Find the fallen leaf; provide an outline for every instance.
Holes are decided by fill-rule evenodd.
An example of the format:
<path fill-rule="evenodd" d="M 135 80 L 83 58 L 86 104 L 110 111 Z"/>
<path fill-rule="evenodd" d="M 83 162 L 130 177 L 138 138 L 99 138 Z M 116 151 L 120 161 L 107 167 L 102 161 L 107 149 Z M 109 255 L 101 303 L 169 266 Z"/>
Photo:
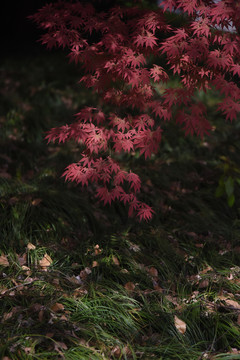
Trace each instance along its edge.
<path fill-rule="evenodd" d="M 177 301 L 177 298 L 175 297 L 170 296 L 172 295 L 167 295 L 165 296 L 167 300 L 171 302 L 173 304 L 177 306 L 179 305 Z"/>
<path fill-rule="evenodd" d="M 30 347 L 25 347 L 24 350 L 26 354 L 31 354 L 33 349 Z"/>
<path fill-rule="evenodd" d="M 39 322 L 42 322 L 43 320 L 44 314 L 44 310 L 43 309 L 39 311 L 38 316 Z"/>
<path fill-rule="evenodd" d="M 28 243 L 27 245 L 27 249 L 30 250 L 35 250 L 36 248 L 36 246 L 31 243 Z"/>
<path fill-rule="evenodd" d="M 3 314 L 2 321 L 3 319 L 3 322 L 8 320 L 13 316 L 14 312 L 12 311 L 8 312 L 7 314 L 7 312 Z"/>
<path fill-rule="evenodd" d="M 102 251 L 99 246 L 98 244 L 94 246 L 94 253 L 95 255 L 99 255 Z"/>
<path fill-rule="evenodd" d="M 124 345 L 123 352 L 124 354 L 130 356 L 132 355 L 132 352 L 128 346 L 127 344 L 125 347 Z"/>
<path fill-rule="evenodd" d="M 139 252 L 140 250 L 140 246 L 136 244 L 132 243 L 130 243 L 130 245 L 129 249 L 134 251 L 135 252 Z"/>
<path fill-rule="evenodd" d="M 199 288 L 207 288 L 209 285 L 209 280 L 207 279 L 202 280 L 199 284 Z"/>
<path fill-rule="evenodd" d="M 28 266 L 22 265 L 21 269 L 22 267 L 22 270 L 27 271 L 31 270 L 30 269 Z"/>
<path fill-rule="evenodd" d="M 5 255 L 1 255 L 0 258 L 0 265 L 5 266 L 5 267 L 9 266 L 9 263 L 7 257 Z"/>
<path fill-rule="evenodd" d="M 121 355 L 121 350 L 119 346 L 117 345 L 112 349 L 111 354 L 113 356 L 119 358 Z"/>
<path fill-rule="evenodd" d="M 127 282 L 124 286 L 125 289 L 129 291 L 133 291 L 135 289 L 135 285 L 131 282 Z"/>
<path fill-rule="evenodd" d="M 119 261 L 117 257 L 113 255 L 112 258 L 113 263 L 118 266 L 120 265 Z"/>
<path fill-rule="evenodd" d="M 174 318 L 174 323 L 177 330 L 182 334 L 184 334 L 186 331 L 186 323 L 180 319 L 175 315 Z"/>
<path fill-rule="evenodd" d="M 51 257 L 46 253 L 45 254 L 41 260 L 40 259 L 39 264 L 43 271 L 47 271 L 47 268 L 51 265 L 52 261 Z"/>
<path fill-rule="evenodd" d="M 164 292 L 163 288 L 162 288 L 157 284 L 153 286 L 155 288 L 153 289 L 159 292 L 162 293 Z"/>
<path fill-rule="evenodd" d="M 57 312 L 65 310 L 64 309 L 64 305 L 60 303 L 55 303 L 55 304 L 51 306 L 51 310 L 54 312 Z"/>
<path fill-rule="evenodd" d="M 210 266 L 208 266 L 205 268 L 201 271 L 200 270 L 200 274 L 204 274 L 210 271 L 213 271 L 213 268 Z"/>
<path fill-rule="evenodd" d="M 80 282 L 85 281 L 87 278 L 89 274 L 91 274 L 92 271 L 90 271 L 92 270 L 88 267 L 84 268 L 80 273 L 81 274 L 76 277 L 79 278 Z"/>
<path fill-rule="evenodd" d="M 85 289 L 77 289 L 73 292 L 73 296 L 74 298 L 78 297 L 81 297 L 88 294 L 88 291 Z"/>
<path fill-rule="evenodd" d="M 158 275 L 158 270 L 156 268 L 152 267 L 147 270 L 150 276 L 155 277 L 159 276 Z"/>
<path fill-rule="evenodd" d="M 226 302 L 225 303 L 229 306 L 234 308 L 235 309 L 240 310 L 240 304 L 236 301 L 228 299 L 224 301 Z"/>
<path fill-rule="evenodd" d="M 48 332 L 50 333 L 46 333 L 46 337 L 51 338 L 55 337 L 54 336 L 54 333 L 52 332 Z"/>
<path fill-rule="evenodd" d="M 32 200 L 31 204 L 34 206 L 35 206 L 39 205 L 42 201 L 43 200 L 39 198 L 35 198 L 37 199 Z"/>
<path fill-rule="evenodd" d="M 19 266 L 25 265 L 27 262 L 27 254 L 25 253 L 21 256 L 22 255 L 17 255 L 19 264 L 21 265 Z"/>
<path fill-rule="evenodd" d="M 240 352 L 237 348 L 231 348 L 231 350 L 230 354 L 239 354 Z"/>

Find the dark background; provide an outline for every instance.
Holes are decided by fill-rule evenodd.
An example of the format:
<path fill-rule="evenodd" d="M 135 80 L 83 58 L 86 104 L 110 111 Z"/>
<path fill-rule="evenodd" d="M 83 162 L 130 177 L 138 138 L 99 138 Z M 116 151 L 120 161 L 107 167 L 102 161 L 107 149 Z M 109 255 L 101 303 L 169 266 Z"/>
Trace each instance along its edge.
<path fill-rule="evenodd" d="M 27 17 L 37 12 L 37 10 L 43 7 L 43 6 L 52 1 L 40 0 L 22 0 L 20 1 L 5 1 L 4 8 L 1 12 L 1 33 L 2 37 L 1 46 L 2 51 L 1 57 L 4 56 L 23 54 L 21 55 L 42 51 L 47 49 L 38 41 L 40 37 L 43 33 L 32 20 Z"/>
<path fill-rule="evenodd" d="M 46 51 L 46 47 L 42 45 L 39 41 L 42 33 L 43 35 L 43 30 L 39 29 L 36 24 L 30 19 L 28 17 L 47 4 L 56 2 L 59 0 L 19 0 L 15 1 L 11 0 L 9 1 L 3 0 L 5 4 L 3 9 L 1 11 L 1 17 L 0 22 L 2 39 L 1 40 L 1 57 L 11 55 L 9 54 L 21 55 Z M 98 10 L 104 10 L 114 5 L 119 0 L 90 0 Z M 89 0 L 83 0 L 80 2 L 89 2 Z"/>

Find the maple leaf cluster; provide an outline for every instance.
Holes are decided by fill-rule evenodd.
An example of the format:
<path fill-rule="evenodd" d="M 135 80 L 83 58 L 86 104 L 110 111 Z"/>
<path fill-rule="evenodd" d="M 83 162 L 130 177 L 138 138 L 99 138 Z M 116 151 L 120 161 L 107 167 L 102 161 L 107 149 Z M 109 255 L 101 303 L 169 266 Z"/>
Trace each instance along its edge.
<path fill-rule="evenodd" d="M 46 31 L 41 40 L 48 48 L 57 47 L 69 48 L 69 60 L 81 65 L 84 73 L 80 81 L 99 94 L 108 111 L 98 108 L 86 107 L 79 112 L 74 123 L 49 130 L 47 137 L 48 141 L 66 142 L 72 139 L 82 146 L 82 153 L 79 162 L 68 166 L 63 175 L 67 180 L 75 181 L 83 186 L 95 183 L 97 197 L 106 204 L 117 200 L 129 205 L 129 216 L 135 214 L 141 219 L 151 219 L 153 211 L 150 206 L 138 200 L 137 195 L 142 187 L 138 175 L 121 167 L 116 161 L 114 156 L 118 153 L 133 153 L 138 152 L 147 159 L 153 154 L 158 152 L 162 134 L 161 123 L 172 119 L 174 109 L 174 120 L 182 126 L 186 134 L 203 136 L 211 131 L 206 109 L 193 95 L 200 90 L 216 89 L 224 96 L 217 109 L 228 119 L 235 120 L 240 110 L 240 91 L 238 86 L 240 74 L 240 38 L 237 31 L 240 27 L 240 4 L 233 0 L 223 0 L 218 2 L 211 0 L 164 0 L 155 11 L 140 6 L 130 7 L 115 6 L 107 11 L 99 12 L 89 3 L 59 1 L 45 6 L 31 17 Z M 166 13 L 179 10 L 187 16 L 182 26 L 178 28 L 172 26 L 168 23 Z M 166 84 L 171 73 L 179 77 L 181 86 L 174 88 L 167 88 Z M 160 96 L 156 91 L 156 84 L 160 85 L 163 90 Z M 158 64 L 152 64 L 151 59 Z"/>

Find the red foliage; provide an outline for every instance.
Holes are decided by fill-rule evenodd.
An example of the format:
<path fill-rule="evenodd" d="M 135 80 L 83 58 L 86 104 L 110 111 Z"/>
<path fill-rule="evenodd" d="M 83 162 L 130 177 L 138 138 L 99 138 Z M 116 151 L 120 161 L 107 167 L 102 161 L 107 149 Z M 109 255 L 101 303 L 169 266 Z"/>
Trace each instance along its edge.
<path fill-rule="evenodd" d="M 147 220 L 152 217 L 153 210 L 147 205 L 138 200 L 136 194 L 140 191 L 141 183 L 137 175 L 122 168 L 114 159 L 114 153 L 125 152 L 138 152 L 147 158 L 158 151 L 162 131 L 160 126 L 162 121 L 171 120 L 173 108 L 176 114 L 175 119 L 183 128 L 186 134 L 196 134 L 202 137 L 211 131 L 205 107 L 194 98 L 194 93 L 200 89 L 207 90 L 213 88 L 219 90 L 224 96 L 218 107 L 227 119 L 235 120 L 240 109 L 240 91 L 238 86 L 240 74 L 240 39 L 238 32 L 240 25 L 240 4 L 234 0 L 222 0 L 218 2 L 211 0 L 164 0 L 157 10 L 149 10 L 140 6 L 124 8 L 116 6 L 107 11 L 97 12 L 92 5 L 87 3 L 62 1 L 44 6 L 33 18 L 46 32 L 42 37 L 42 41 L 48 48 L 57 47 L 68 47 L 70 60 L 81 64 L 85 75 L 80 80 L 97 92 L 102 99 L 103 104 L 107 103 L 109 108 L 115 109 L 109 113 L 99 109 L 86 107 L 77 114 L 75 123 L 50 130 L 46 138 L 50 141 L 64 142 L 73 139 L 82 146 L 82 157 L 78 163 L 69 165 L 63 175 L 67 180 L 75 181 L 83 186 L 92 183 L 96 185 L 96 196 L 106 204 L 117 200 L 129 205 L 129 216 L 135 213 L 139 218 Z M 180 28 L 172 28 L 167 22 L 165 12 L 177 10 L 186 13 L 186 20 Z M 155 83 L 162 84 L 167 82 L 171 73 L 178 74 L 182 87 L 165 89 L 161 96 L 156 94 Z M 166 65 L 151 64 L 150 57 Z"/>

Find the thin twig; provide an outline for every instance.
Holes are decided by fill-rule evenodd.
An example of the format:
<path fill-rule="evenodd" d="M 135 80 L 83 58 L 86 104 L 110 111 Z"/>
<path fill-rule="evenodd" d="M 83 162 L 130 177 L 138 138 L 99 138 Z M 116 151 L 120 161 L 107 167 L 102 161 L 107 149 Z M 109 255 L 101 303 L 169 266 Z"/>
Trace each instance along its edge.
<path fill-rule="evenodd" d="M 8 293 L 22 286 L 25 286 L 33 284 L 36 280 L 32 280 L 31 282 L 26 282 L 15 286 L 9 289 L 7 289 L 3 292 L 5 293 L 0 294 L 0 297 L 2 297 Z"/>

